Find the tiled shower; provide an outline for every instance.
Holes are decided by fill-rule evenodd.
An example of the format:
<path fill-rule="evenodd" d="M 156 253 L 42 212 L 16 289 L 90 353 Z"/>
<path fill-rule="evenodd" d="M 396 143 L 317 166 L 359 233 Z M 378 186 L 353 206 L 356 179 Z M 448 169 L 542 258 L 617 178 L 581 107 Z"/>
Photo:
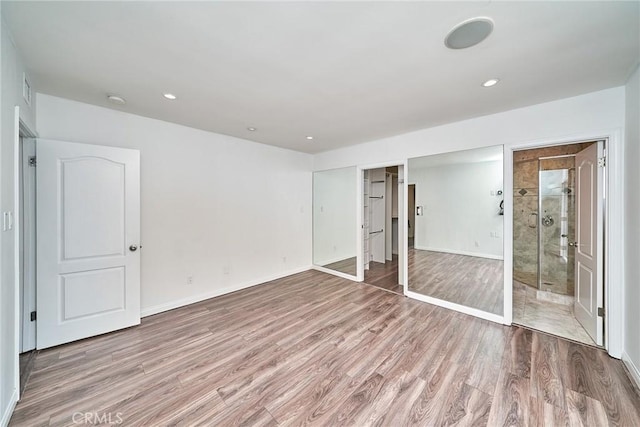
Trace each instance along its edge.
<path fill-rule="evenodd" d="M 593 143 L 583 143 L 514 152 L 514 210 L 513 275 L 514 279 L 535 289 L 570 296 L 574 294 L 574 250 L 572 243 L 575 239 L 575 155 Z"/>

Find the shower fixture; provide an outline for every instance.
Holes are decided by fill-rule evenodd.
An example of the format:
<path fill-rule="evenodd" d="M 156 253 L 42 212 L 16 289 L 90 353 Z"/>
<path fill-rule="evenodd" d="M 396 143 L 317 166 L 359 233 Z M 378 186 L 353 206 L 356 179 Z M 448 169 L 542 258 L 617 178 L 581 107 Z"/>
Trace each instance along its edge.
<path fill-rule="evenodd" d="M 548 227 L 552 226 L 555 222 L 551 215 L 545 215 L 541 220 L 543 226 Z"/>

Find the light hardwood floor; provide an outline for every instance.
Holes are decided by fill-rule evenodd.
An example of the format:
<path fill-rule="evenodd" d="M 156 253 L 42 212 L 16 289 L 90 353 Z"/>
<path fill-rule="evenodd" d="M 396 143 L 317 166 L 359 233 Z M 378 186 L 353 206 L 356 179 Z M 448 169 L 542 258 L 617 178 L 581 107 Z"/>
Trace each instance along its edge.
<path fill-rule="evenodd" d="M 384 263 L 380 263 L 371 261 L 369 264 L 369 270 L 364 270 L 364 282 L 373 286 L 388 290 L 398 294 L 403 295 L 404 291 L 402 286 L 398 284 L 398 256 L 393 254 L 392 260 L 388 260 Z"/>
<path fill-rule="evenodd" d="M 425 295 L 496 314 L 502 315 L 504 310 L 503 301 L 504 288 L 503 269 L 503 261 L 455 254 L 421 250 L 410 248 L 408 252 L 408 289 Z"/>
<path fill-rule="evenodd" d="M 39 352 L 23 397 L 9 424 L 13 426 L 74 425 L 74 414 L 108 415 L 125 426 L 332 425 L 438 426 L 443 425 L 586 425 L 640 425 L 640 399 L 625 373 L 623 365 L 602 351 L 527 330 L 496 324 L 315 271 L 309 271 L 144 319 L 140 326 Z"/>
<path fill-rule="evenodd" d="M 358 275 L 357 274 L 357 257 L 352 257 L 346 259 L 329 264 L 322 266 L 325 268 L 340 272 L 354 276 Z"/>

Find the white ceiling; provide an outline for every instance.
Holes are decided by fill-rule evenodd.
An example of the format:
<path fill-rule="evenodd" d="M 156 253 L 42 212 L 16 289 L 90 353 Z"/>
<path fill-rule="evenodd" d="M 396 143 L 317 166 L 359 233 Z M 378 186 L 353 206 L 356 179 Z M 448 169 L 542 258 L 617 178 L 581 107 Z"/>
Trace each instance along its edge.
<path fill-rule="evenodd" d="M 623 85 L 638 63 L 640 54 L 640 2 L 542 2 L 55 2 L 2 2 L 2 13 L 29 68 L 35 87 L 41 92 L 295 150 L 313 153 L 410 131 L 617 86 Z M 444 36 L 459 22 L 475 16 L 489 16 L 495 23 L 494 33 L 480 45 L 462 50 L 448 50 L 443 43 Z M 122 95 L 128 103 L 121 107 L 106 102 L 106 93 Z M 496 76 L 502 81 L 491 89 L 481 87 L 482 82 Z M 171 102 L 162 98 L 163 91 L 175 93 L 179 100 Z M 249 125 L 259 130 L 248 132 Z"/>

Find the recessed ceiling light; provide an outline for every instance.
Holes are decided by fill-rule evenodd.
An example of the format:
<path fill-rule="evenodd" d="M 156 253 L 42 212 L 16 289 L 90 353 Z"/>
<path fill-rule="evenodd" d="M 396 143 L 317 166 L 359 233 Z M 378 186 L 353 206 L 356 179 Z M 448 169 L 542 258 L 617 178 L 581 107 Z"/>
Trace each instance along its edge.
<path fill-rule="evenodd" d="M 107 95 L 107 99 L 111 102 L 118 105 L 122 105 L 126 104 L 126 100 L 122 97 L 115 95 Z"/>
<path fill-rule="evenodd" d="M 313 140 L 314 137 L 312 136 L 306 136 L 306 139 L 309 140 Z"/>
<path fill-rule="evenodd" d="M 163 93 L 163 95 L 166 99 L 171 100 L 176 100 L 177 98 L 174 94 L 168 93 Z"/>
<path fill-rule="evenodd" d="M 257 129 L 254 127 L 249 127 L 246 129 L 252 132 L 256 131 Z"/>
<path fill-rule="evenodd" d="M 493 78 L 486 81 L 481 85 L 484 87 L 491 87 L 497 84 L 497 83 L 501 80 L 497 78 Z"/>
<path fill-rule="evenodd" d="M 484 17 L 475 17 L 462 22 L 454 27 L 445 38 L 444 42 L 447 47 L 451 49 L 464 49 L 478 44 L 487 38 L 493 32 L 493 22 L 490 18 Z"/>

